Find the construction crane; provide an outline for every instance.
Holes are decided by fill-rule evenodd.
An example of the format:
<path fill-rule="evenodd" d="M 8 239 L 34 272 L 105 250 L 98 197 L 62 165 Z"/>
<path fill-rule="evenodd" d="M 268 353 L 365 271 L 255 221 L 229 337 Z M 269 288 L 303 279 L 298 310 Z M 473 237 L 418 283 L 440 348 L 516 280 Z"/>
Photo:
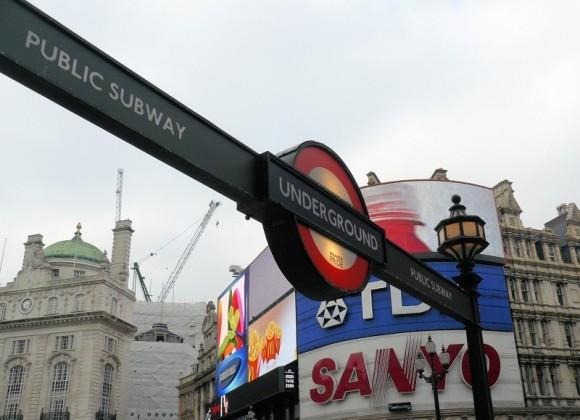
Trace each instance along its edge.
<path fill-rule="evenodd" d="M 152 301 L 151 296 L 151 295 L 148 290 L 145 283 L 145 277 L 141 274 L 139 264 L 135 261 L 133 268 L 134 272 L 134 276 L 137 276 L 139 280 L 144 297 L 145 301 L 150 302 Z"/>
<path fill-rule="evenodd" d="M 121 220 L 121 210 L 122 200 L 123 178 L 123 170 L 124 169 L 120 168 L 117 171 L 117 177 L 116 200 L 116 217 L 115 221 L 117 221 Z"/>
<path fill-rule="evenodd" d="M 176 266 L 165 284 L 163 285 L 161 293 L 158 298 L 158 302 L 165 302 L 166 299 L 169 293 L 172 289 L 184 266 L 191 254 L 208 224 L 216 209 L 222 203 L 212 200 L 209 205 L 209 209 L 203 218 L 194 235 L 188 244 L 185 250 L 181 256 Z M 142 288 L 144 288 L 144 294 L 146 290 L 144 282 L 142 282 Z"/>

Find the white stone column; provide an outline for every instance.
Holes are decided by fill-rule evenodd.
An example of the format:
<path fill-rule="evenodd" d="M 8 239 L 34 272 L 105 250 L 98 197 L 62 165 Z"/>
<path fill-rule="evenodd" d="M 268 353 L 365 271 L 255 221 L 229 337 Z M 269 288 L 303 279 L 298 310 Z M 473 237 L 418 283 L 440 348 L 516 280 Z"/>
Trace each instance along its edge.
<path fill-rule="evenodd" d="M 576 255 L 576 251 L 573 243 L 568 242 L 566 245 L 567 245 L 569 252 L 572 265 L 573 264 L 578 265 L 577 257 Z"/>

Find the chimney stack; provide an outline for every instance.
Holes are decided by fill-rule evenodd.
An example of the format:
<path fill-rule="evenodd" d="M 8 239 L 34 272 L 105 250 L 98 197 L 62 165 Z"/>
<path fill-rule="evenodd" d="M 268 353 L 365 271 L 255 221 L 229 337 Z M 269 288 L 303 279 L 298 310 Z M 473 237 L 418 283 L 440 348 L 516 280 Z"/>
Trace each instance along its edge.
<path fill-rule="evenodd" d="M 111 275 L 114 280 L 124 283 L 128 280 L 129 274 L 129 263 L 131 243 L 131 238 L 134 231 L 131 227 L 131 220 L 118 220 L 113 231 L 114 234 L 111 261 Z"/>
<path fill-rule="evenodd" d="M 23 270 L 29 268 L 35 269 L 41 267 L 44 262 L 44 245 L 42 241 L 44 237 L 40 234 L 28 235 L 28 239 L 26 243 L 24 243 L 25 249 L 22 267 Z"/>

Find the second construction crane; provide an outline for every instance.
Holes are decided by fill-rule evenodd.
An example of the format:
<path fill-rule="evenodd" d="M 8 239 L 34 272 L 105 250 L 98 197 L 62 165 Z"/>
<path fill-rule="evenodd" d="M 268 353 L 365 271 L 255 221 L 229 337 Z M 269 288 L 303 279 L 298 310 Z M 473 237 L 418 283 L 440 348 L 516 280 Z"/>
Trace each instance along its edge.
<path fill-rule="evenodd" d="M 187 261 L 214 213 L 217 208 L 221 203 L 212 200 L 209 205 L 209 209 L 203 218 L 195 233 L 180 258 L 177 264 L 166 283 L 162 286 L 162 291 L 157 300 L 163 303 L 172 289 L 183 268 Z M 145 283 L 145 279 L 140 270 L 139 264 L 135 262 L 133 267 L 135 275 L 138 277 L 145 301 L 150 302 L 152 301 L 152 297 Z"/>
<path fill-rule="evenodd" d="M 158 302 L 164 302 L 166 299 L 169 293 L 173 288 L 175 283 L 192 252 L 208 224 L 216 209 L 222 203 L 212 200 L 209 205 L 209 209 L 203 218 L 194 235 L 188 244 L 171 274 L 165 284 L 163 285 L 161 293 L 158 298 Z M 143 282 L 141 286 L 145 286 Z"/>

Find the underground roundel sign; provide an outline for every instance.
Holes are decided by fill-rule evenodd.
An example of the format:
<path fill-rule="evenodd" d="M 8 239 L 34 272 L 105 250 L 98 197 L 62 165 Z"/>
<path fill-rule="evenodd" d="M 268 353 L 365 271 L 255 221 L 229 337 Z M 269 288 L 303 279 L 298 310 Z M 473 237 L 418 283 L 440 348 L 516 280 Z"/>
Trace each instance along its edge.
<path fill-rule="evenodd" d="M 306 142 L 295 148 L 284 152 L 277 157 L 315 182 L 317 188 L 308 190 L 306 185 L 295 182 L 271 170 L 269 182 L 270 195 L 274 197 L 274 201 L 290 206 L 294 205 L 301 211 L 308 214 L 308 218 L 329 226 L 356 244 L 368 247 L 371 252 L 380 245 L 382 235 L 366 227 L 360 222 L 362 216 L 368 220 L 367 210 L 356 182 L 345 165 L 334 152 L 322 144 L 314 142 Z M 264 224 L 265 234 L 274 257 L 282 272 L 298 291 L 313 299 L 320 300 L 328 300 L 361 291 L 367 283 L 372 267 L 369 258 L 353 251 L 324 233 L 324 229 L 312 227 L 296 216 L 296 212 L 283 212 Z M 330 192 L 333 199 L 324 201 L 324 197 L 315 194 L 320 185 Z M 331 205 L 337 198 L 341 199 L 348 211 Z"/>

